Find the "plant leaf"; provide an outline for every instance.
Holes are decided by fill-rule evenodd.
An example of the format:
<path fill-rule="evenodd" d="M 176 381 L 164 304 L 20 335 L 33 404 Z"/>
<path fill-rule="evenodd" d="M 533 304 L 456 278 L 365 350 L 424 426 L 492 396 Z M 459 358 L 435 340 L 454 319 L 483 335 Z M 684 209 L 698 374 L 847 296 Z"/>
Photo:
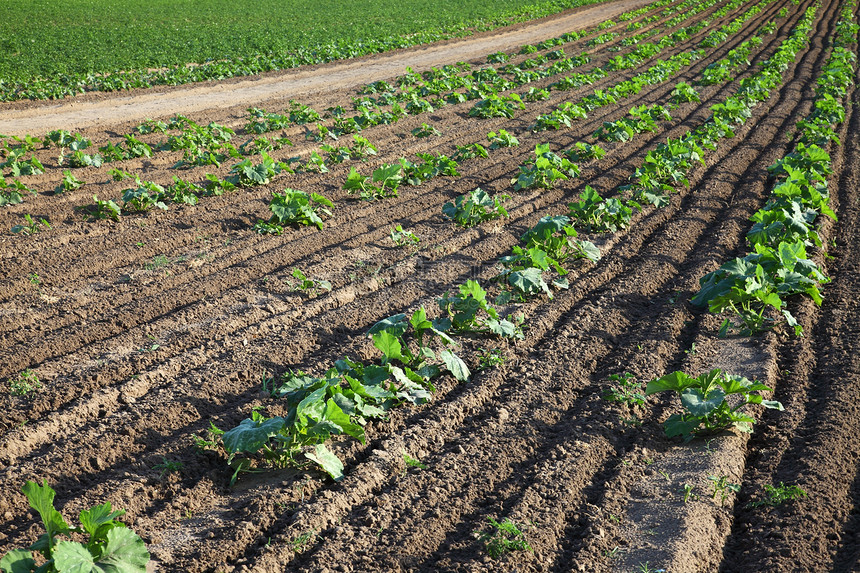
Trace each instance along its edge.
<path fill-rule="evenodd" d="M 316 444 L 314 453 L 306 452 L 305 457 L 312 461 L 316 462 L 334 481 L 338 481 L 342 480 L 344 476 L 343 472 L 344 466 L 340 459 L 323 444 Z"/>
<path fill-rule="evenodd" d="M 281 417 L 275 417 L 262 422 L 258 422 L 251 419 L 246 419 L 240 422 L 239 426 L 224 433 L 222 437 L 225 449 L 230 453 L 245 452 L 256 452 L 267 442 L 269 437 L 273 436 L 280 432 L 285 426 L 285 419 Z"/>
<path fill-rule="evenodd" d="M 454 376 L 458 381 L 467 382 L 471 374 L 465 362 L 456 355 L 448 350 L 444 350 L 440 352 L 440 356 L 447 368 Z"/>

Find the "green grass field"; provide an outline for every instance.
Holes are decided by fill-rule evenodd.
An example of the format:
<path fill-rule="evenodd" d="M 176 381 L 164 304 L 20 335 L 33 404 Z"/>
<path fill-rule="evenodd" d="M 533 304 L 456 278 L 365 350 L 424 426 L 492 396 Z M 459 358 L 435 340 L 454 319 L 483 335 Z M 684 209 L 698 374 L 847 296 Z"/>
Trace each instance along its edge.
<path fill-rule="evenodd" d="M 59 74 L 103 73 L 119 70 L 151 68 L 288 51 L 331 42 L 355 43 L 426 31 L 454 31 L 473 26 L 485 27 L 492 23 L 522 20 L 555 12 L 580 3 L 569 0 L 538 1 L 534 0 L 435 0 L 431 2 L 420 0 L 89 0 L 30 0 L 23 2 L 0 0 L 0 12 L 7 16 L 0 20 L 0 79 L 10 82 L 24 82 L 33 77 L 50 78 Z"/>

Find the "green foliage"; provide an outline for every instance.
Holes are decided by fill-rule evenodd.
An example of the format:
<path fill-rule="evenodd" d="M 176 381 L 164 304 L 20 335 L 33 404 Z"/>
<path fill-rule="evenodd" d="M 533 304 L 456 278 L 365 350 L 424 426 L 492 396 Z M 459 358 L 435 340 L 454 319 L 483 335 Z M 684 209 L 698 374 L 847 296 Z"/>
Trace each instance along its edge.
<path fill-rule="evenodd" d="M 574 146 L 574 148 L 565 152 L 565 156 L 572 162 L 576 163 L 580 163 L 592 160 L 599 160 L 606 154 L 605 150 L 598 145 L 594 145 L 583 142 L 577 142 Z"/>
<path fill-rule="evenodd" d="M 390 237 L 394 244 L 401 247 L 409 245 L 417 249 L 420 242 L 420 238 L 416 234 L 409 230 L 404 230 L 402 225 L 398 224 L 390 231 Z"/>
<path fill-rule="evenodd" d="M 470 227 L 485 221 L 508 216 L 507 212 L 501 204 L 509 199 L 509 195 L 499 195 L 491 198 L 482 188 L 477 188 L 470 193 L 459 196 L 452 202 L 446 202 L 442 208 L 444 215 L 461 226 Z"/>
<path fill-rule="evenodd" d="M 442 310 L 447 314 L 451 331 L 457 333 L 493 334 L 502 337 L 520 339 L 524 338 L 521 326 L 523 320 L 510 317 L 506 319 L 500 318 L 498 312 L 488 301 L 486 292 L 475 280 L 469 280 L 459 287 L 459 294 L 450 295 L 447 291 L 437 302 Z"/>
<path fill-rule="evenodd" d="M 121 214 L 121 208 L 112 200 L 103 201 L 98 199 L 97 195 L 93 196 L 94 205 L 88 208 L 89 214 L 95 219 L 111 219 L 115 221 L 118 221 Z"/>
<path fill-rule="evenodd" d="M 371 177 L 363 176 L 352 166 L 343 187 L 350 194 L 358 193 L 360 198 L 364 200 L 372 200 L 389 197 L 396 197 L 398 193 L 398 188 L 403 178 L 403 169 L 401 164 L 382 165 L 374 170 Z"/>
<path fill-rule="evenodd" d="M 124 515 L 124 511 L 112 511 L 110 501 L 80 512 L 81 527 L 70 527 L 54 506 L 55 491 L 44 480 L 42 486 L 28 480 L 22 489 L 31 506 L 40 516 L 46 530 L 39 540 L 27 549 L 12 550 L 0 560 L 0 570 L 4 573 L 98 573 L 102 572 L 145 573 L 150 557 L 143 540 L 115 518 Z M 68 537 L 73 535 L 87 538 L 86 543 L 68 540 L 60 540 L 59 536 Z M 32 551 L 40 552 L 44 564 L 37 568 Z"/>
<path fill-rule="evenodd" d="M 35 219 L 29 214 L 24 214 L 25 224 L 20 224 L 16 225 L 11 228 L 11 233 L 20 233 L 24 235 L 32 235 L 41 232 L 43 226 L 48 230 L 52 228 L 50 223 L 45 218 Z"/>
<path fill-rule="evenodd" d="M 628 372 L 621 374 L 614 374 L 609 376 L 609 380 L 613 383 L 603 394 L 604 399 L 610 402 L 621 403 L 631 406 L 643 405 L 645 400 L 645 395 L 642 393 L 641 384 L 636 381 L 634 375 Z"/>
<path fill-rule="evenodd" d="M 60 194 L 67 191 L 72 191 L 77 189 L 84 185 L 84 182 L 76 177 L 68 170 L 63 170 L 63 178 L 60 184 L 55 190 L 55 194 Z"/>
<path fill-rule="evenodd" d="M 518 141 L 512 134 L 501 128 L 498 133 L 494 132 L 489 132 L 487 136 L 490 144 L 490 149 L 492 150 L 504 147 L 512 147 L 520 145 Z"/>
<path fill-rule="evenodd" d="M 277 162 L 265 152 L 261 154 L 261 162 L 257 164 L 252 163 L 250 159 L 246 159 L 236 164 L 232 167 L 230 172 L 236 174 L 238 178 L 237 183 L 242 186 L 255 186 L 268 184 L 271 180 L 271 178 L 284 171 L 291 173 L 292 171 L 286 163 L 282 162 Z"/>
<path fill-rule="evenodd" d="M 136 177 L 136 187 L 126 189 L 122 191 L 123 207 L 123 211 L 128 212 L 145 212 L 150 210 L 155 207 L 167 211 L 167 207 L 162 200 L 165 195 L 165 189 L 161 186 L 153 182 L 143 181 Z"/>
<path fill-rule="evenodd" d="M 489 531 L 483 531 L 479 532 L 479 540 L 483 543 L 488 555 L 493 559 L 505 558 L 509 552 L 516 551 L 534 551 L 526 540 L 524 534 L 520 529 L 519 526 L 507 518 L 501 522 L 497 522 L 494 518 L 490 517 L 487 519 L 493 528 Z"/>
<path fill-rule="evenodd" d="M 36 372 L 30 369 L 26 369 L 15 377 L 9 379 L 9 393 L 16 396 L 26 396 L 43 388 Z"/>
<path fill-rule="evenodd" d="M 764 486 L 765 496 L 761 499 L 757 501 L 748 503 L 746 507 L 753 508 L 765 506 L 776 507 L 788 501 L 807 497 L 807 493 L 797 485 L 787 485 L 782 481 L 777 487 L 769 484 Z"/>
<path fill-rule="evenodd" d="M 763 384 L 743 377 L 729 374 L 718 368 L 693 378 L 679 370 L 649 382 L 646 388 L 645 396 L 664 391 L 673 391 L 677 393 L 685 410 L 683 414 L 673 414 L 663 423 L 667 437 L 682 436 L 686 442 L 697 436 L 715 434 L 732 427 L 744 432 L 751 433 L 755 419 L 741 411 L 746 404 L 759 404 L 767 408 L 782 411 L 783 405 L 776 401 L 765 400 L 756 392 L 772 390 Z M 725 400 L 729 396 L 735 396 L 732 402 Z"/>
<path fill-rule="evenodd" d="M 331 283 L 326 280 L 318 280 L 307 277 L 304 272 L 297 267 L 293 267 L 292 276 L 296 282 L 289 281 L 291 290 L 297 291 L 308 292 L 314 295 L 320 290 L 331 291 L 332 287 Z"/>
<path fill-rule="evenodd" d="M 525 106 L 519 95 L 513 93 L 506 96 L 500 96 L 492 94 L 478 102 L 471 108 L 468 115 L 471 117 L 486 118 L 500 117 L 512 119 L 518 109 L 524 109 Z"/>
<path fill-rule="evenodd" d="M 425 138 L 431 136 L 440 136 L 441 132 L 436 128 L 426 123 L 422 123 L 421 126 L 416 128 L 411 131 L 412 135 L 418 138 Z"/>
<path fill-rule="evenodd" d="M 329 209 L 333 208 L 333 203 L 322 195 L 286 188 L 283 193 L 274 192 L 269 207 L 272 214 L 268 222 L 260 221 L 254 227 L 257 232 L 279 235 L 283 233 L 284 226 L 292 224 L 305 225 L 315 224 L 319 229 L 323 229 L 323 221 L 320 215 L 332 216 Z"/>
<path fill-rule="evenodd" d="M 569 215 L 580 227 L 593 232 L 614 232 L 629 225 L 632 215 L 632 208 L 617 198 L 603 198 L 591 187 L 586 185 L 580 196 L 580 201 L 569 203 Z"/>
<path fill-rule="evenodd" d="M 556 154 L 550 150 L 549 144 L 537 144 L 535 150 L 535 158 L 531 162 L 520 166 L 518 177 L 510 180 L 516 191 L 535 188 L 552 188 L 555 181 L 578 176 L 580 171 L 578 167 L 567 159 Z"/>

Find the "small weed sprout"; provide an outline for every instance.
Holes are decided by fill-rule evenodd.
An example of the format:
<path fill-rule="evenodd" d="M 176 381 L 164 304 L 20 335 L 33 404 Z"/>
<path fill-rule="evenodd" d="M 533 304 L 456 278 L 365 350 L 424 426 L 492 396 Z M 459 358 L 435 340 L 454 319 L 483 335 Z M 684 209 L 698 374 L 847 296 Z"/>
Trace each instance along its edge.
<path fill-rule="evenodd" d="M 480 539 L 483 543 L 488 555 L 493 559 L 497 559 L 505 556 L 512 551 L 534 551 L 525 539 L 524 534 L 517 525 L 508 518 L 500 522 L 489 516 L 488 520 L 493 527 L 491 532 L 480 531 Z"/>
<path fill-rule="evenodd" d="M 740 484 L 728 483 L 728 476 L 722 476 L 718 477 L 711 475 L 706 478 L 712 482 L 713 490 L 712 499 L 716 499 L 717 495 L 721 494 L 721 505 L 724 504 L 730 493 L 734 493 L 737 494 L 740 490 Z"/>
<path fill-rule="evenodd" d="M 182 470 L 184 466 L 181 461 L 175 461 L 169 460 L 165 457 L 162 457 L 163 462 L 152 467 L 154 468 L 152 469 L 161 470 L 159 478 L 163 478 L 165 474 L 174 472 L 178 472 Z"/>
<path fill-rule="evenodd" d="M 426 464 L 422 463 L 417 459 L 413 458 L 407 454 L 404 453 L 403 456 L 404 462 L 407 466 L 412 467 L 419 469 L 427 469 Z"/>
<path fill-rule="evenodd" d="M 316 535 L 315 530 L 311 529 L 292 540 L 291 545 L 292 548 L 295 553 L 300 553 L 304 550 L 306 546 L 312 542 Z"/>
<path fill-rule="evenodd" d="M 609 380 L 613 382 L 612 386 L 604 392 L 603 397 L 606 401 L 625 404 L 629 406 L 641 405 L 644 404 L 645 397 L 642 392 L 641 385 L 635 381 L 634 375 L 628 372 L 621 374 L 614 374 L 609 376 Z"/>
<path fill-rule="evenodd" d="M 9 379 L 9 393 L 16 396 L 25 396 L 33 392 L 39 391 L 43 387 L 36 373 L 30 369 L 26 369 L 16 377 Z"/>
<path fill-rule="evenodd" d="M 747 507 L 754 508 L 764 506 L 776 507 L 788 501 L 795 499 L 803 498 L 807 497 L 807 493 L 797 485 L 787 485 L 782 482 L 778 486 L 764 485 L 765 497 L 759 501 L 747 503 Z"/>
<path fill-rule="evenodd" d="M 479 360 L 478 371 L 481 371 L 505 364 L 506 358 L 501 349 L 497 348 L 491 349 L 486 349 L 482 348 L 478 350 Z"/>
<path fill-rule="evenodd" d="M 294 283 L 290 281 L 290 286 L 291 290 L 296 291 L 308 292 L 311 294 L 315 294 L 320 290 L 331 291 L 332 287 L 331 283 L 329 281 L 312 279 L 308 277 L 298 267 L 294 267 L 292 273 L 292 277 L 298 281 Z"/>

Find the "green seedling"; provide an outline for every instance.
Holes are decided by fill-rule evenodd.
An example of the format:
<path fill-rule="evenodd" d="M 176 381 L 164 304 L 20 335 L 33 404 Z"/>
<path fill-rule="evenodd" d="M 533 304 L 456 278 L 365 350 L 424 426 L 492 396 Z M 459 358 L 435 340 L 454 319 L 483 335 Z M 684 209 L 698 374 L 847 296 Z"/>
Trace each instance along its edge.
<path fill-rule="evenodd" d="M 506 360 L 506 358 L 502 350 L 498 348 L 490 349 L 484 349 L 482 348 L 478 350 L 479 365 L 477 369 L 480 371 L 503 365 Z"/>
<path fill-rule="evenodd" d="M 641 384 L 636 381 L 634 375 L 628 372 L 621 374 L 614 374 L 609 376 L 609 380 L 613 382 L 612 386 L 604 392 L 603 398 L 610 402 L 622 403 L 630 406 L 643 405 L 645 400 L 645 395 L 642 393 Z"/>
<path fill-rule="evenodd" d="M 758 392 L 772 389 L 756 381 L 751 381 L 743 377 L 729 374 L 719 369 L 716 369 L 693 378 L 680 370 L 649 382 L 646 388 L 646 397 L 661 391 L 673 391 L 678 393 L 685 410 L 684 414 L 673 414 L 664 423 L 665 434 L 670 437 L 682 436 L 687 442 L 696 436 L 714 434 L 733 427 L 747 433 L 751 433 L 755 419 L 741 411 L 746 404 L 760 404 L 767 408 L 782 411 L 783 405 L 776 401 L 764 400 Z M 733 406 L 726 398 L 732 395 L 736 396 Z"/>
<path fill-rule="evenodd" d="M 36 373 L 30 369 L 26 369 L 16 377 L 9 379 L 9 390 L 10 394 L 18 396 L 26 396 L 42 389 L 42 385 Z"/>
<path fill-rule="evenodd" d="M 471 227 L 485 221 L 508 216 L 507 212 L 501 204 L 511 198 L 509 195 L 498 195 L 491 198 L 482 188 L 477 188 L 471 192 L 458 197 L 452 202 L 445 203 L 442 208 L 443 214 L 451 220 L 463 227 Z"/>
<path fill-rule="evenodd" d="M 706 478 L 712 482 L 713 490 L 712 499 L 716 499 L 716 495 L 720 494 L 721 498 L 721 504 L 724 504 L 726 500 L 731 493 L 737 494 L 740 490 L 740 484 L 728 483 L 728 476 L 722 476 L 719 477 L 711 475 Z"/>
<path fill-rule="evenodd" d="M 153 465 L 153 469 L 160 469 L 161 471 L 159 477 L 160 479 L 166 474 L 174 472 L 178 472 L 182 470 L 184 466 L 181 461 L 175 461 L 169 460 L 165 457 L 162 456 L 163 462 L 154 466 Z"/>
<path fill-rule="evenodd" d="M 683 493 L 683 501 L 686 505 L 690 499 L 694 500 L 698 499 L 698 495 L 694 493 L 695 486 L 685 482 L 679 492 Z"/>
<path fill-rule="evenodd" d="M 318 290 L 331 291 L 332 287 L 331 283 L 326 280 L 316 280 L 308 277 L 297 267 L 293 267 L 292 276 L 297 282 L 289 282 L 291 289 L 295 291 L 310 292 L 310 294 L 316 294 Z"/>
<path fill-rule="evenodd" d="M 312 529 L 302 534 L 301 534 L 291 541 L 291 545 L 292 549 L 295 553 L 300 553 L 312 542 L 316 535 L 316 531 Z"/>
<path fill-rule="evenodd" d="M 493 528 L 491 531 L 481 531 L 479 539 L 483 544 L 489 556 L 493 559 L 497 559 L 505 557 L 509 553 L 513 551 L 534 551 L 526 540 L 524 534 L 517 525 L 508 518 L 505 519 L 501 522 L 497 522 L 492 516 L 487 518 Z"/>
<path fill-rule="evenodd" d="M 24 214 L 25 224 L 16 225 L 11 228 L 11 233 L 20 233 L 24 235 L 32 235 L 42 231 L 42 226 L 49 230 L 52 228 L 49 222 L 45 218 L 35 219 L 29 214 Z"/>
<path fill-rule="evenodd" d="M 765 496 L 763 499 L 753 502 L 748 503 L 746 507 L 753 508 L 764 506 L 776 507 L 788 501 L 807 497 L 807 493 L 797 485 L 787 485 L 781 482 L 777 487 L 769 484 L 764 486 Z"/>
<path fill-rule="evenodd" d="M 422 123 L 421 126 L 416 128 L 411 131 L 412 135 L 418 138 L 425 138 L 431 136 L 440 136 L 441 132 L 436 128 L 426 123 Z"/>
<path fill-rule="evenodd" d="M 404 463 L 408 466 L 423 470 L 427 469 L 426 463 L 425 464 L 414 458 L 413 458 L 407 454 L 403 454 Z"/>
<path fill-rule="evenodd" d="M 401 247 L 406 246 L 410 246 L 417 249 L 420 242 L 420 238 L 416 234 L 411 231 L 403 229 L 402 225 L 398 224 L 390 231 L 390 237 L 394 244 Z"/>

